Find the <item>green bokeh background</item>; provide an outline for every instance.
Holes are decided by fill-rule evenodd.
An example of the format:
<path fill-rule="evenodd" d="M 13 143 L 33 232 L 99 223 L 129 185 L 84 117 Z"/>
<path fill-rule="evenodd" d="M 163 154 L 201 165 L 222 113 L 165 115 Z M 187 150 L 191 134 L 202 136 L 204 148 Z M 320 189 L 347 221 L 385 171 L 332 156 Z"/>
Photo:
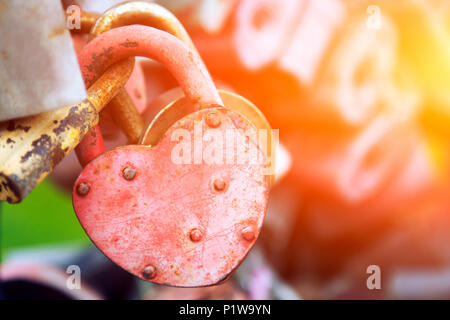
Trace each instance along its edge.
<path fill-rule="evenodd" d="M 43 245 L 86 244 L 90 242 L 87 236 L 78 221 L 73 209 L 72 204 L 71 195 L 63 192 L 50 181 L 47 180 L 42 183 L 24 200 L 19 204 L 15 204 L 1 203 L 1 222 L 0 245 L 1 254 L 0 261 L 13 250 L 26 248 Z"/>

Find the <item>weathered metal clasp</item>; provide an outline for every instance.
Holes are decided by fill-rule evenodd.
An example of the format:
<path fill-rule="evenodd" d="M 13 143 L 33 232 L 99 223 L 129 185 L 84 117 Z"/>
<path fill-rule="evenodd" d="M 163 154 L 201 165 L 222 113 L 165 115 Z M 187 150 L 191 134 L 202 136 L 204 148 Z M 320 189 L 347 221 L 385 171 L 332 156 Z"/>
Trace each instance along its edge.
<path fill-rule="evenodd" d="M 0 123 L 0 201 L 7 201 L 11 203 L 17 203 L 24 199 L 82 139 L 85 134 L 98 123 L 98 113 L 117 93 L 121 89 L 128 79 L 134 64 L 133 59 L 127 59 L 110 66 L 89 88 L 87 92 L 87 99 L 76 105 L 63 108 L 57 110 L 36 115 Z"/>

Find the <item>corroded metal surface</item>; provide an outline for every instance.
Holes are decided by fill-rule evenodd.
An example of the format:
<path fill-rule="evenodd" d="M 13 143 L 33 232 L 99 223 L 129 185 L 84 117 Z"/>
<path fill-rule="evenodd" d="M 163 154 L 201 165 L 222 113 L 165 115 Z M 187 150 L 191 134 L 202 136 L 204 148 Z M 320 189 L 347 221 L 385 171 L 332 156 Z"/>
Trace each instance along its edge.
<path fill-rule="evenodd" d="M 133 102 L 132 99 L 125 89 L 121 89 L 118 93 L 111 101 L 108 107 L 114 119 L 114 121 L 126 135 L 129 143 L 133 144 L 138 142 L 144 128 L 144 122 Z"/>
<path fill-rule="evenodd" d="M 0 123 L 0 201 L 7 201 L 11 203 L 19 202 L 34 189 L 75 146 L 80 140 L 98 121 L 98 113 L 114 96 L 127 80 L 133 63 L 133 59 L 127 59 L 110 67 L 88 90 L 87 99 L 75 105 L 44 113 L 38 115 Z"/>
<path fill-rule="evenodd" d="M 144 280 L 176 286 L 202 286 L 215 284 L 226 279 L 245 257 L 258 237 L 267 207 L 269 184 L 268 179 L 260 172 L 264 165 L 248 163 L 238 164 L 176 164 L 171 157 L 173 150 L 182 140 L 173 141 L 173 134 L 180 129 L 186 130 L 193 139 L 198 124 L 205 134 L 210 127 L 205 122 L 213 111 L 220 121 L 212 121 L 215 131 L 222 135 L 229 130 L 236 129 L 244 140 L 245 131 L 255 127 L 238 113 L 219 107 L 195 112 L 175 123 L 157 146 L 125 146 L 106 152 L 89 163 L 76 181 L 73 192 L 73 204 L 80 222 L 91 239 L 102 252 L 123 268 Z M 257 146 L 250 141 L 248 145 L 248 152 L 264 156 Z M 79 183 L 89 184 L 89 191 L 81 194 L 77 191 Z M 205 151 L 209 145 L 204 141 Z M 226 153 L 224 145 L 222 150 Z"/>

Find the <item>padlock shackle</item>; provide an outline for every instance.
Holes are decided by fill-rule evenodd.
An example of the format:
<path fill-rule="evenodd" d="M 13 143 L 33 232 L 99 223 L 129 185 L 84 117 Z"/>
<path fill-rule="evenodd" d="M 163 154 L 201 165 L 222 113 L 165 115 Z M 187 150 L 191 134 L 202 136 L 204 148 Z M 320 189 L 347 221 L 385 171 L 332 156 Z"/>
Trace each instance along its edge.
<path fill-rule="evenodd" d="M 101 34 L 112 29 L 119 27 L 133 25 L 143 25 L 153 27 L 169 33 L 173 35 L 182 41 L 192 49 L 196 51 L 196 49 L 189 35 L 183 26 L 175 16 L 168 10 L 160 5 L 143 1 L 133 1 L 131 2 L 119 3 L 106 11 L 98 18 L 90 32 L 89 41 Z"/>
<path fill-rule="evenodd" d="M 89 41 L 108 30 L 122 26 L 138 24 L 157 28 L 167 32 L 177 37 L 194 50 L 196 49 L 192 41 L 184 27 L 180 22 L 169 10 L 158 4 L 141 1 L 133 1 L 118 4 L 110 8 L 101 15 L 94 13 L 82 11 L 80 18 L 81 30 L 73 30 L 74 32 L 89 33 Z M 110 103 L 109 108 L 116 122 L 128 138 L 129 143 L 136 143 L 142 134 L 144 127 L 144 123 L 132 100 L 124 88 L 122 89 Z M 81 144 L 87 144 L 88 139 L 90 145 L 97 143 L 102 145 L 101 136 L 97 135 L 98 129 L 93 130 L 85 139 Z M 73 15 L 68 13 L 66 17 L 71 18 Z"/>
<path fill-rule="evenodd" d="M 135 1 L 118 4 L 114 6 L 98 17 L 90 30 L 90 41 L 99 35 L 111 29 L 123 26 L 138 24 L 156 28 L 169 33 L 173 35 L 182 41 L 196 53 L 202 69 L 206 69 L 192 41 L 184 27 L 174 15 L 165 8 L 157 4 L 140 1 Z M 131 143 L 137 143 L 143 131 L 144 121 L 134 106 L 131 99 L 126 91 L 123 88 L 110 103 L 110 109 L 114 118 L 124 132 Z M 96 155 L 100 154 L 105 151 L 103 139 L 100 130 L 96 127 L 90 131 L 76 149 L 79 160 L 83 166 Z M 89 13 L 85 17 L 84 13 L 81 18 L 85 20 L 85 24 L 94 22 Z"/>
<path fill-rule="evenodd" d="M 106 32 L 92 40 L 83 48 L 78 57 L 83 77 L 87 88 L 94 81 L 97 75 L 101 73 L 112 64 L 125 58 L 135 56 L 144 56 L 158 61 L 165 65 L 179 83 L 187 98 L 193 105 L 195 109 L 214 104 L 222 105 L 222 101 L 210 76 L 198 53 L 171 34 L 148 26 L 133 25 L 116 28 Z M 76 149 L 82 166 L 104 151 L 103 142 L 97 128 L 95 133 L 88 134 L 83 142 Z M 93 147 L 98 150 L 87 150 Z"/>
<path fill-rule="evenodd" d="M 195 51 L 197 51 L 190 37 L 181 22 L 167 9 L 155 3 L 151 3 L 142 1 L 132 1 L 118 4 L 109 9 L 96 19 L 90 19 L 92 14 L 83 14 L 81 20 L 87 20 L 84 24 L 91 23 L 91 27 L 88 29 L 90 41 L 99 35 L 114 28 L 130 25 L 143 25 L 156 28 L 169 33 L 178 38 Z M 134 105 L 132 100 L 125 89 L 122 89 L 112 101 L 109 105 L 109 109 L 115 121 L 125 134 L 129 143 L 137 143 L 144 130 L 144 122 L 140 114 Z M 96 134 L 100 132 L 97 127 L 95 134 L 88 135 L 85 140 L 89 139 L 89 145 L 93 146 L 97 143 L 102 146 L 101 135 Z M 88 141 L 82 141 L 85 145 Z"/>
<path fill-rule="evenodd" d="M 152 27 L 135 25 L 116 28 L 104 33 L 87 44 L 81 51 L 79 55 L 79 61 L 84 80 L 87 87 L 92 84 L 98 74 L 102 74 L 106 68 L 123 59 L 134 56 L 142 56 L 159 61 L 165 66 L 179 83 L 187 98 L 199 108 L 211 104 L 222 104 L 222 101 L 210 76 L 201 59 L 194 50 L 185 45 L 182 41 L 170 34 Z"/>

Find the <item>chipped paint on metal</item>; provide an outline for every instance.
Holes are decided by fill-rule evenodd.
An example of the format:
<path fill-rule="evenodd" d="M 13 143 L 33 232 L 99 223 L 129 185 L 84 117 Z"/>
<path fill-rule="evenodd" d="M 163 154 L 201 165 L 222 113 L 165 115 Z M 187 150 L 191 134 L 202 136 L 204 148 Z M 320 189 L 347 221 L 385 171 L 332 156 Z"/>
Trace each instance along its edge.
<path fill-rule="evenodd" d="M 89 101 L 85 101 L 76 106 L 73 106 L 11 122 L 0 124 L 0 132 L 4 133 L 0 137 L 1 163 L 0 174 L 9 187 L 0 190 L 0 200 L 5 200 L 9 202 L 19 202 L 41 181 L 49 174 L 52 170 L 78 142 L 80 137 L 86 133 L 89 125 L 98 122 L 98 114 Z M 16 127 L 13 131 L 7 129 L 12 124 Z M 25 127 L 29 128 L 26 133 L 19 127 Z M 17 142 L 13 144 L 7 142 L 12 140 Z M 61 123 L 66 129 L 62 130 Z M 80 121 L 84 125 L 79 125 Z"/>

